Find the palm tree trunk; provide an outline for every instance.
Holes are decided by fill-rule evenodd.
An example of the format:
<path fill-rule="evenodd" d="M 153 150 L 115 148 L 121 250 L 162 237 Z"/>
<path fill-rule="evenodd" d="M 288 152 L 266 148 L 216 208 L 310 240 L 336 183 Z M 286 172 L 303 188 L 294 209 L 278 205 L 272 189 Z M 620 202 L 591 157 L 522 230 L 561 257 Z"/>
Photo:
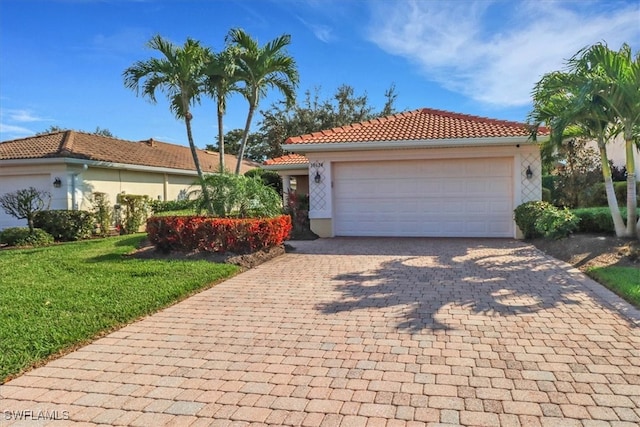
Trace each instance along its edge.
<path fill-rule="evenodd" d="M 600 153 L 603 175 L 608 204 L 610 210 L 614 225 L 616 236 L 623 237 L 626 235 L 626 231 L 624 221 L 620 212 L 615 193 L 612 178 L 611 171 L 604 141 L 600 140 L 598 142 L 598 146 Z"/>
<path fill-rule="evenodd" d="M 225 150 L 224 141 L 223 118 L 223 112 L 219 107 L 217 114 L 218 125 L 219 159 L 219 173 L 225 173 Z"/>
<path fill-rule="evenodd" d="M 240 170 L 249 133 L 251 123 L 254 112 L 256 107 L 255 107 L 254 103 L 250 103 L 249 110 L 241 143 L 238 155 L 237 163 L 235 172 L 236 176 L 240 174 Z"/>
<path fill-rule="evenodd" d="M 185 114 L 185 122 L 187 133 L 188 140 L 190 148 L 194 163 L 201 186 L 204 199 L 209 213 L 213 213 L 213 206 L 207 189 L 206 184 L 195 145 L 192 134 L 191 123 L 192 118 L 191 114 L 188 110 Z"/>
<path fill-rule="evenodd" d="M 637 199 L 636 176 L 634 156 L 634 145 L 631 136 L 628 139 L 625 131 L 626 164 L 627 174 L 627 225 L 626 232 L 628 236 L 635 236 L 640 238 L 640 233 L 638 232 L 637 207 Z"/>

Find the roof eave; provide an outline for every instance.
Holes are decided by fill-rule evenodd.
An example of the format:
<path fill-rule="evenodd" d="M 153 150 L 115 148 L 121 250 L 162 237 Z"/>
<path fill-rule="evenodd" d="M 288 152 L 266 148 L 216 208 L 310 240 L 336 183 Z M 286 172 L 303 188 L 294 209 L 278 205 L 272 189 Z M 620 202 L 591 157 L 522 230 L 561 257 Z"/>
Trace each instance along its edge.
<path fill-rule="evenodd" d="M 282 148 L 287 151 L 306 153 L 307 152 L 342 151 L 373 150 L 405 149 L 426 148 L 442 148 L 461 147 L 484 146 L 502 146 L 518 144 L 537 144 L 537 142 L 532 140 L 529 136 L 513 136 L 509 137 L 469 138 L 447 139 L 415 140 L 379 141 L 354 142 L 312 143 L 305 143 L 283 144 Z"/>
<path fill-rule="evenodd" d="M 293 164 L 275 165 L 261 165 L 261 168 L 267 170 L 272 170 L 276 171 L 283 170 L 291 170 L 304 169 L 308 168 L 308 162 L 304 163 Z"/>

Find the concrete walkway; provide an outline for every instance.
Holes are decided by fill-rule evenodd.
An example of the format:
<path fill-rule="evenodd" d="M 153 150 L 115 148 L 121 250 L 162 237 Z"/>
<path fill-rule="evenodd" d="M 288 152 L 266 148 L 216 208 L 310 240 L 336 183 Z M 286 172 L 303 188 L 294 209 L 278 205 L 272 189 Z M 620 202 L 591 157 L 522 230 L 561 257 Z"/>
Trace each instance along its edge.
<path fill-rule="evenodd" d="M 7 383 L 0 387 L 0 425 L 63 425 L 77 423 L 146 426 L 166 425 L 187 426 L 225 425 L 390 426 L 434 424 L 528 426 L 543 425 L 556 426 L 639 425 L 640 417 L 640 316 L 638 311 L 567 265 L 546 256 L 527 244 L 508 240 L 431 239 L 334 239 L 292 243 L 298 250 L 268 262 Z"/>

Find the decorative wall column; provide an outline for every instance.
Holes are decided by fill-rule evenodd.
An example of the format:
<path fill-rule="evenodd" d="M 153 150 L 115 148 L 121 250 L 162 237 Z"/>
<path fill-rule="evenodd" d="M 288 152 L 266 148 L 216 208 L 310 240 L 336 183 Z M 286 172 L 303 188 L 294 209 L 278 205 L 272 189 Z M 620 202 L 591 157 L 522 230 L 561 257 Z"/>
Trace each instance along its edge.
<path fill-rule="evenodd" d="M 520 203 L 524 203 L 530 201 L 534 201 L 541 200 L 542 191 L 541 162 L 539 152 L 522 153 L 520 157 L 520 167 L 519 176 L 516 172 L 516 176 L 520 177 L 521 188 Z M 530 177 L 527 176 L 527 171 L 530 171 Z"/>
<path fill-rule="evenodd" d="M 309 168 L 309 183 L 310 205 L 310 210 L 309 214 L 310 218 L 332 218 L 331 188 L 332 186 L 331 171 L 331 164 L 327 161 L 315 159 L 310 159 Z"/>
<path fill-rule="evenodd" d="M 281 176 L 283 187 L 282 186 L 283 192 L 283 206 L 286 208 L 288 205 L 288 194 L 291 188 L 291 179 L 290 175 L 281 175 Z"/>

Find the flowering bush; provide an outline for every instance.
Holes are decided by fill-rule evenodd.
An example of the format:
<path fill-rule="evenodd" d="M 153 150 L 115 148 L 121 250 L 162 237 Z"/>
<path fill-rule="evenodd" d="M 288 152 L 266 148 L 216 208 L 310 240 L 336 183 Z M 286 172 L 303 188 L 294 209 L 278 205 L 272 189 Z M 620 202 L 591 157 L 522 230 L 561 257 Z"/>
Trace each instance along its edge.
<path fill-rule="evenodd" d="M 167 252 L 173 250 L 187 252 L 196 250 L 221 253 L 228 252 L 243 254 L 252 252 L 282 244 L 289 235 L 292 227 L 290 218 L 287 214 L 273 218 L 236 219 L 224 218 L 214 218 L 202 216 L 190 216 L 156 217 L 149 218 L 147 222 L 147 231 L 149 239 L 159 250 Z"/>

